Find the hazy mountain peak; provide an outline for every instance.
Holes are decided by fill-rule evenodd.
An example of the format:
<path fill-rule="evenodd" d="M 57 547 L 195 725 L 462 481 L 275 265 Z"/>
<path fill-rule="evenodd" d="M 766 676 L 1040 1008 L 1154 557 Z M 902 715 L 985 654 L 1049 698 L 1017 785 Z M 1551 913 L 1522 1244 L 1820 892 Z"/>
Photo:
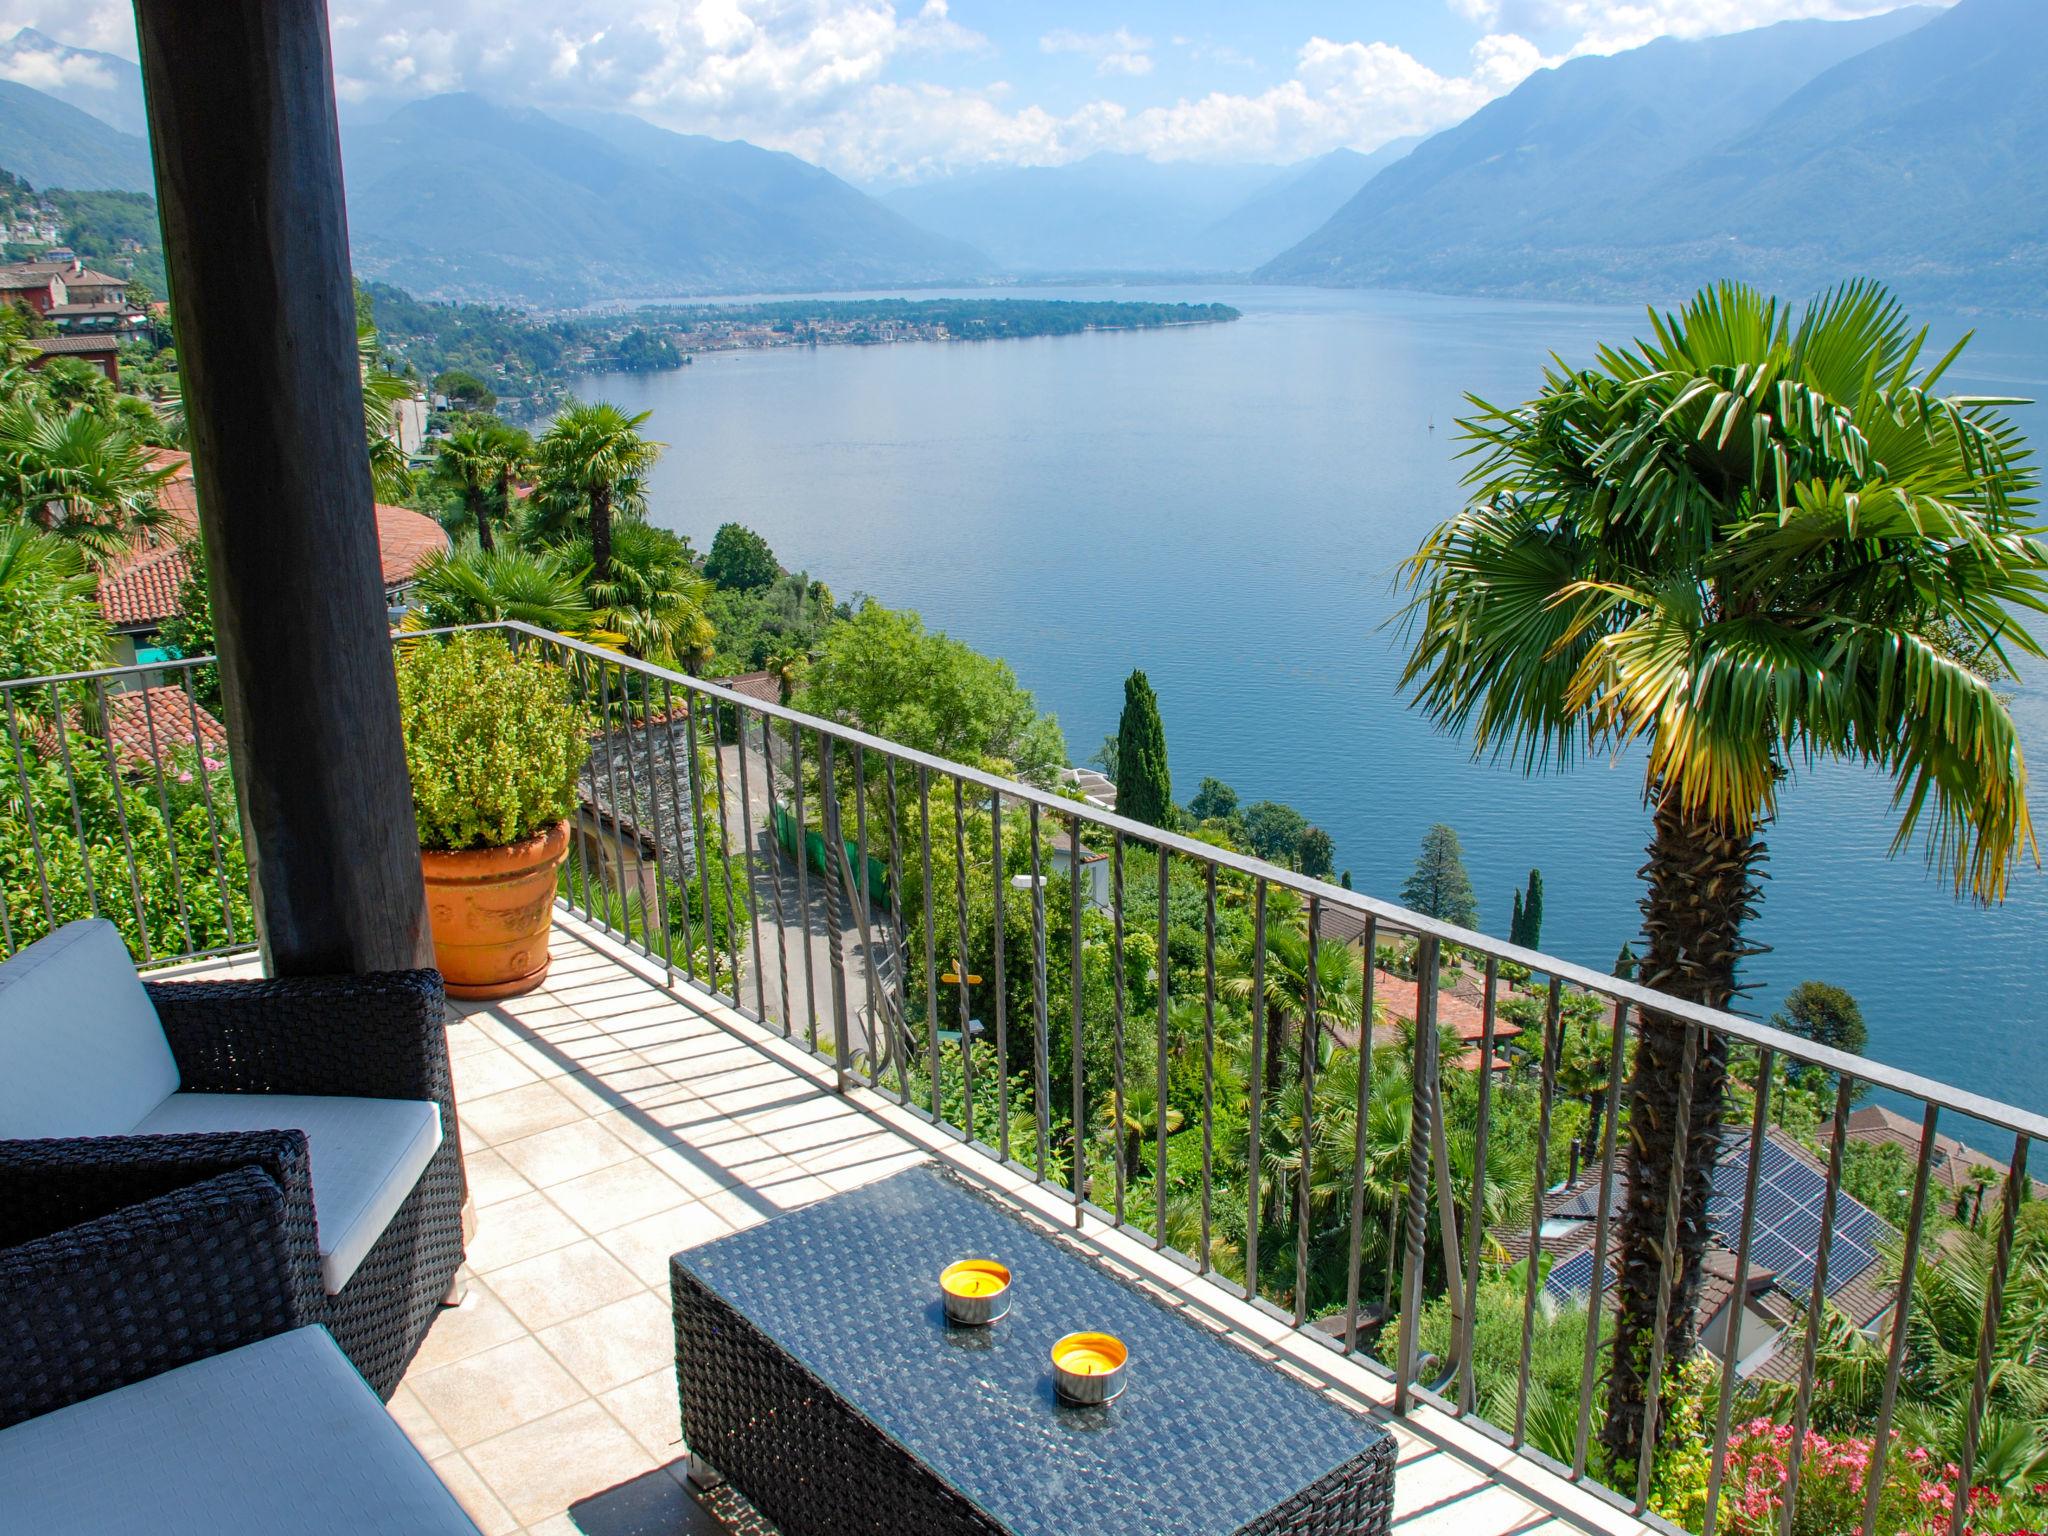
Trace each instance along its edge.
<path fill-rule="evenodd" d="M 23 27 L 0 47 L 0 79 L 30 87 L 93 116 L 122 132 L 140 135 L 147 130 L 139 69 L 133 62 L 111 54 L 72 47 L 30 27 Z"/>

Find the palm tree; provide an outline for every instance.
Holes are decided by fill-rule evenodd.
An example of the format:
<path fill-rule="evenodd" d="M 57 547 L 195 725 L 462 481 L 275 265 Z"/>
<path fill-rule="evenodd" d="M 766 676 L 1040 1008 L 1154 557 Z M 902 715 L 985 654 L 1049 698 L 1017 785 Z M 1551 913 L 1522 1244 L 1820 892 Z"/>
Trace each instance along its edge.
<path fill-rule="evenodd" d="M 644 477 L 663 447 L 639 435 L 650 413 L 629 415 L 608 402 L 574 406 L 561 413 L 538 443 L 538 480 L 534 500 L 542 531 L 559 536 L 582 524 L 588 528 L 593 582 L 604 583 L 612 579 L 614 513 L 639 508 L 644 502 Z"/>
<path fill-rule="evenodd" d="M 382 367 L 377 333 L 373 324 L 360 321 L 357 331 L 357 346 L 366 442 L 371 466 L 375 495 L 397 497 L 407 492 L 410 471 L 396 438 L 394 413 L 398 403 L 412 396 L 413 385 L 406 379 Z"/>
<path fill-rule="evenodd" d="M 511 481 L 522 472 L 532 453 L 531 439 L 524 431 L 489 416 L 468 418 L 437 445 L 433 466 L 434 480 L 458 500 L 466 520 L 473 525 L 480 548 L 487 554 L 496 549 L 493 524 L 507 516 Z"/>
<path fill-rule="evenodd" d="M 715 631 L 705 610 L 712 590 L 690 556 L 688 544 L 671 532 L 635 519 L 614 524 L 611 576 L 603 581 L 590 574 L 595 562 L 595 538 L 579 536 L 557 546 L 564 563 L 585 570 L 591 605 L 603 629 L 615 633 L 633 655 L 698 673 L 710 664 Z"/>
<path fill-rule="evenodd" d="M 779 703 L 788 705 L 802 679 L 808 658 L 803 651 L 795 649 L 780 649 L 766 657 L 765 670 L 777 683 Z"/>
<path fill-rule="evenodd" d="M 171 471 L 155 462 L 155 454 L 118 424 L 84 410 L 52 415 L 19 398 L 0 410 L 0 506 L 79 547 L 88 560 L 101 565 L 128 551 L 137 534 L 162 527 L 167 520 L 154 495 Z"/>
<path fill-rule="evenodd" d="M 1474 503 L 1431 534 L 1410 561 L 1412 651 L 1402 680 L 1427 714 L 1529 772 L 1641 741 L 1651 822 L 1640 982 L 1687 1000 L 1724 1008 L 1735 998 L 1766 825 L 1790 769 L 1822 757 L 1869 764 L 1892 778 L 1899 815 L 1895 850 L 1923 833 L 1927 854 L 1964 893 L 2001 898 L 2010 865 L 2033 846 L 2021 744 L 1994 682 L 2012 648 L 2042 654 L 2011 611 L 2042 606 L 2044 555 L 2022 513 L 2035 480 L 2020 436 L 1995 401 L 1935 393 L 1962 344 L 1916 376 L 1922 341 L 1884 290 L 1859 282 L 1828 292 L 1799 314 L 1739 284 L 1705 290 L 1675 315 L 1651 317 L 1654 334 L 1577 371 L 1555 362 L 1537 399 L 1506 409 L 1476 399 L 1465 423 Z M 1621 1464 L 1633 1464 L 1642 1443 L 1664 1230 L 1675 1213 L 1680 1236 L 1663 1357 L 1669 1371 L 1689 1357 L 1727 1069 L 1727 1042 L 1707 1031 L 1688 1074 L 1685 1027 L 1656 1014 L 1646 1018 L 1627 1095 L 1629 1201 L 1622 1225 L 1616 1349 L 1604 1443 Z M 1678 1213 L 1666 1210 L 1673 1172 L 1683 1174 Z"/>
<path fill-rule="evenodd" d="M 1282 901 L 1268 915 L 1263 973 L 1263 994 L 1267 1017 L 1267 1046 L 1264 1063 L 1265 1093 L 1273 1096 L 1300 1073 L 1301 1026 L 1308 1016 L 1310 958 L 1306 924 L 1297 907 L 1291 915 Z M 1345 944 L 1326 940 L 1318 945 L 1315 956 L 1315 1048 L 1323 1050 L 1325 1034 L 1348 1038 L 1360 1028 L 1360 963 Z M 1255 956 L 1250 941 L 1226 959 L 1219 991 L 1232 1002 L 1249 1007 L 1254 994 Z"/>
<path fill-rule="evenodd" d="M 429 626 L 518 621 L 563 633 L 576 634 L 590 630 L 594 615 L 585 588 L 585 574 L 551 551 L 487 550 L 467 540 L 450 551 L 429 556 L 416 573 L 413 594 L 421 619 Z"/>

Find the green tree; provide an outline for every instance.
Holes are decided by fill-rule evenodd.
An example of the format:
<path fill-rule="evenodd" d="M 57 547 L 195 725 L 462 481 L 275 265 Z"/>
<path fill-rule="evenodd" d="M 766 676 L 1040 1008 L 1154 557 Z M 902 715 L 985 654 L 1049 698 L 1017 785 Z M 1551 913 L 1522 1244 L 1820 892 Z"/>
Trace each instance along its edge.
<path fill-rule="evenodd" d="M 1120 814 L 1153 826 L 1167 826 L 1173 811 L 1166 739 L 1155 695 L 1142 670 L 1133 672 L 1126 681 L 1118 734 L 1117 763 L 1119 768 L 1117 806 Z"/>
<path fill-rule="evenodd" d="M 703 572 L 720 589 L 750 590 L 770 586 L 782 572 L 772 550 L 762 536 L 738 523 L 727 522 L 716 530 Z"/>
<path fill-rule="evenodd" d="M 1978 899 L 2001 899 L 2011 865 L 2033 845 L 2021 743 L 1995 680 L 2013 650 L 2042 654 L 2014 611 L 2041 607 L 2047 559 L 2026 514 L 2035 479 L 2021 435 L 1994 401 L 1936 393 L 1962 344 L 1916 375 L 1922 340 L 1883 289 L 1857 282 L 1824 294 L 1799 313 L 1740 284 L 1704 290 L 1675 315 L 1651 317 L 1653 338 L 1601 351 L 1590 368 L 1551 367 L 1537 399 L 1505 409 L 1477 400 L 1463 431 L 1473 447 L 1473 504 L 1429 535 L 1410 562 L 1413 648 L 1402 681 L 1429 716 L 1530 772 L 1640 741 L 1652 828 L 1645 873 L 1643 982 L 1687 1000 L 1723 1008 L 1734 999 L 1765 825 L 1792 770 L 1822 758 L 1868 763 L 1894 782 L 1898 848 L 1922 835 L 1929 858 Z M 1691 1355 L 1727 1075 L 1727 1040 L 1709 1031 L 1689 1070 L 1686 1027 L 1647 1017 L 1628 1092 L 1630 1202 L 1622 1222 L 1612 1391 L 1602 1439 L 1617 1463 L 1633 1464 L 1642 1442 L 1666 1219 L 1680 1232 L 1661 1358 L 1672 1372 Z M 1680 1210 L 1666 1209 L 1677 1172 Z"/>
<path fill-rule="evenodd" d="M 580 634 L 592 626 L 592 611 L 582 572 L 551 550 L 489 550 L 466 540 L 449 551 L 432 553 L 417 570 L 412 595 L 427 626 L 474 624 L 513 620 L 568 634 Z"/>
<path fill-rule="evenodd" d="M 1860 1005 L 1851 994 L 1836 985 L 1808 979 L 1795 986 L 1787 996 L 1783 1006 L 1770 1021 L 1773 1026 L 1822 1046 L 1857 1055 L 1864 1054 L 1869 1034 Z M 1795 1081 L 1808 1082 L 1819 1075 L 1832 1084 L 1834 1075 L 1796 1065 L 1789 1068 Z M 1854 1090 L 1854 1096 L 1863 1096 L 1860 1086 Z"/>
<path fill-rule="evenodd" d="M 77 546 L 89 560 L 100 565 L 125 553 L 139 534 L 163 526 L 166 517 L 156 503 L 156 491 L 168 475 L 149 449 L 114 421 L 80 408 L 57 414 L 20 395 L 0 409 L 0 514 L 30 521 Z"/>
<path fill-rule="evenodd" d="M 0 529 L 0 678 L 29 678 L 92 670 L 109 663 L 110 636 L 93 595 L 96 581 L 76 547 L 28 524 Z M 22 707 L 45 708 L 46 701 L 33 692 L 18 695 Z"/>
<path fill-rule="evenodd" d="M 1298 849 L 1298 861 L 1300 872 L 1313 878 L 1328 879 L 1334 870 L 1334 843 L 1329 833 L 1319 827 L 1311 826 L 1303 833 Z"/>
<path fill-rule="evenodd" d="M 434 482 L 456 499 L 485 554 L 495 550 L 494 525 L 508 518 L 511 482 L 525 471 L 532 459 L 533 445 L 527 433 L 489 416 L 468 417 L 437 445 L 432 468 Z"/>
<path fill-rule="evenodd" d="M 712 588 L 699 571 L 687 542 L 673 532 L 636 519 L 616 523 L 610 579 L 585 575 L 598 627 L 618 635 L 632 654 L 696 673 L 702 670 L 713 653 L 714 631 L 706 611 Z M 595 539 L 582 535 L 558 546 L 564 562 L 587 573 L 595 566 Z"/>
<path fill-rule="evenodd" d="M 558 536 L 580 528 L 589 535 L 591 582 L 598 585 L 612 580 L 614 514 L 638 515 L 644 510 L 645 478 L 663 447 L 640 435 L 650 413 L 631 415 L 608 403 L 576 405 L 561 413 L 540 440 L 537 450 L 538 476 L 533 501 L 541 532 Z"/>
<path fill-rule="evenodd" d="M 498 403 L 496 395 L 484 380 L 471 371 L 461 368 L 450 368 L 437 373 L 432 381 L 432 391 L 445 397 L 460 410 L 489 411 Z"/>
<path fill-rule="evenodd" d="M 1540 949 L 1543 917 L 1543 886 L 1540 870 L 1531 868 L 1526 892 L 1517 892 L 1509 938 L 1510 943 L 1529 949 Z"/>
<path fill-rule="evenodd" d="M 1042 714 L 1007 664 L 982 655 L 942 633 L 928 630 L 915 612 L 888 609 L 872 600 L 827 631 L 796 698 L 804 709 L 926 752 L 1050 787 L 1067 759 L 1057 721 Z"/>
<path fill-rule="evenodd" d="M 1296 861 L 1302 840 L 1308 830 L 1306 818 L 1290 806 L 1270 801 L 1259 801 L 1247 806 L 1242 814 L 1246 840 L 1256 855 L 1271 862 L 1290 866 Z"/>
<path fill-rule="evenodd" d="M 1238 806 L 1238 795 L 1232 787 L 1216 778 L 1206 776 L 1201 779 L 1197 792 L 1188 805 L 1189 813 L 1198 821 L 1226 821 L 1236 814 Z"/>
<path fill-rule="evenodd" d="M 1462 859 L 1461 847 L 1455 831 L 1445 824 L 1433 824 L 1424 835 L 1414 870 L 1400 889 L 1402 903 L 1418 913 L 1468 928 L 1476 924 L 1478 913 L 1476 898 Z"/>

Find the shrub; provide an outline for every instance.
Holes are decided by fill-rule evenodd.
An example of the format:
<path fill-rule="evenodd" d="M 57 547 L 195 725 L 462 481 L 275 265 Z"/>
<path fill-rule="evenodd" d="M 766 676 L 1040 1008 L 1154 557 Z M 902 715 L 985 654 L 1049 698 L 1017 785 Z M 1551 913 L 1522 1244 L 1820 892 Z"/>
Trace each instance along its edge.
<path fill-rule="evenodd" d="M 500 635 L 473 633 L 453 636 L 445 643 L 408 646 L 397 663 L 401 713 L 420 844 L 425 850 L 448 851 L 503 846 L 531 837 L 568 816 L 576 804 L 576 778 L 589 753 L 590 723 L 571 700 L 566 677 L 539 659 L 516 656 Z"/>

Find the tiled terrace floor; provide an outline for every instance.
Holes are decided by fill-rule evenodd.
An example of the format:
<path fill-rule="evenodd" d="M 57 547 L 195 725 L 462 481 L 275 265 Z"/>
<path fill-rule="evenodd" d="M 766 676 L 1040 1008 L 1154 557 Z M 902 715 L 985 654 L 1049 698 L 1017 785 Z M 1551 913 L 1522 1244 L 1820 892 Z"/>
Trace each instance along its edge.
<path fill-rule="evenodd" d="M 440 1315 L 391 1404 L 392 1412 L 488 1535 L 601 1536 L 613 1530 L 719 1530 L 684 1493 L 667 1274 L 670 1254 L 937 1156 L 1071 1227 L 1070 1209 L 869 1093 L 835 1094 L 829 1070 L 747 1020 L 703 1000 L 680 1001 L 662 988 L 660 973 L 566 917 L 556 925 L 553 970 L 546 989 L 509 1002 L 460 1008 L 450 1021 L 450 1044 L 476 1229 L 469 1246 L 467 1299 Z M 1443 1415 L 1425 1409 L 1400 1423 L 1395 1536 L 1512 1536 L 1576 1532 L 1634 1533 L 1642 1526 Z M 1358 1407 L 1378 1411 L 1391 1394 L 1385 1383 L 1092 1221 L 1083 1236 L 1108 1257 Z"/>

